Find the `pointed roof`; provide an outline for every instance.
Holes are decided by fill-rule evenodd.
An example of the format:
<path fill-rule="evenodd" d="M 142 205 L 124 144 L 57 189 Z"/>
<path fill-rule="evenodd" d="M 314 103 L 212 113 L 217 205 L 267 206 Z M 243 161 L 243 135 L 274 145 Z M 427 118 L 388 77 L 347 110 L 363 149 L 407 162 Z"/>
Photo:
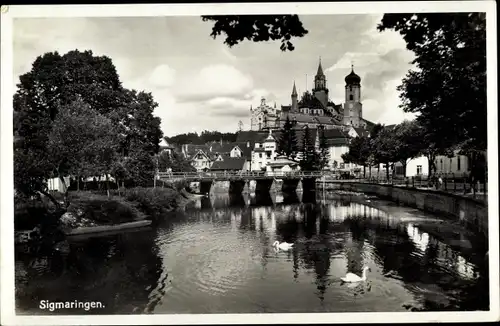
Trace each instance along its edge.
<path fill-rule="evenodd" d="M 292 93 L 292 96 L 296 96 L 298 95 L 297 93 L 295 81 L 294 81 Z"/>
<path fill-rule="evenodd" d="M 316 76 L 324 76 L 323 70 L 321 62 L 321 56 L 319 59 L 319 63 L 317 72 Z"/>

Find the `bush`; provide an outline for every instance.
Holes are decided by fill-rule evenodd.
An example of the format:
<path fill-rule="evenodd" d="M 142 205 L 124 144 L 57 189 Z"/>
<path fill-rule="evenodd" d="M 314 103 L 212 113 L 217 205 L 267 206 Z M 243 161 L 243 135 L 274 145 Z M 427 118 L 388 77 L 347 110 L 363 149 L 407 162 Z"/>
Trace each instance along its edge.
<path fill-rule="evenodd" d="M 49 214 L 47 209 L 44 204 L 39 201 L 31 200 L 15 200 L 14 207 L 14 231 L 25 230 L 32 230 L 36 226 L 42 223 L 46 220 Z"/>
<path fill-rule="evenodd" d="M 79 212 L 83 213 L 81 217 L 94 221 L 100 224 L 115 224 L 129 222 L 136 220 L 144 219 L 145 215 L 134 206 L 134 203 L 130 203 L 119 197 L 113 197 L 109 198 L 103 195 L 95 194 L 88 192 L 75 192 L 70 194 L 70 206 L 68 207 L 68 211 L 78 216 Z"/>
<path fill-rule="evenodd" d="M 148 216 L 148 218 L 154 221 L 158 221 L 162 215 L 178 207 L 178 203 L 177 199 L 179 195 L 176 190 L 169 188 L 148 188 L 136 187 L 138 188 L 127 189 L 121 194 L 126 201 L 137 203 L 136 207 Z"/>

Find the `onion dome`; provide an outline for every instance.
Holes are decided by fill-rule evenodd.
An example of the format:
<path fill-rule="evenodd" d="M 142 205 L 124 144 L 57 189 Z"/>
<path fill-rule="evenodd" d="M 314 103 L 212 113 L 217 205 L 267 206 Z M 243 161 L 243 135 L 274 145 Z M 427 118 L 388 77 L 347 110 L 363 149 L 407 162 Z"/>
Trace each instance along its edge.
<path fill-rule="evenodd" d="M 352 65 L 352 69 L 350 74 L 345 77 L 345 81 L 347 85 L 359 85 L 361 80 L 361 78 L 355 73 L 354 72 L 353 67 Z"/>

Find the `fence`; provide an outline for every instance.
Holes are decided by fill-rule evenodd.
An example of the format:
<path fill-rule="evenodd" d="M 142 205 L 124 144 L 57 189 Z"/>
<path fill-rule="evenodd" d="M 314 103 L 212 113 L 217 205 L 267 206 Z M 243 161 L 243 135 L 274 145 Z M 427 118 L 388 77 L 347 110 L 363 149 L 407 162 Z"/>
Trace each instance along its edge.
<path fill-rule="evenodd" d="M 253 178 L 257 179 L 262 178 L 297 178 L 312 177 L 316 178 L 324 176 L 326 173 L 319 171 L 293 171 L 289 172 L 275 171 L 238 171 L 236 172 L 162 172 L 158 173 L 158 178 L 163 179 L 184 179 L 188 180 L 213 179 L 230 179 Z"/>
<path fill-rule="evenodd" d="M 357 179 L 357 181 L 370 183 L 383 184 L 388 184 L 405 187 L 413 188 L 430 189 L 465 195 L 472 195 L 473 198 L 478 197 L 485 197 L 482 199 L 486 199 L 488 182 L 471 182 L 471 180 L 468 176 L 452 174 L 449 174 L 443 174 L 434 176 L 429 178 L 427 175 L 415 176 L 412 177 L 390 176 L 389 179 L 383 177 L 367 178 L 363 178 Z"/>

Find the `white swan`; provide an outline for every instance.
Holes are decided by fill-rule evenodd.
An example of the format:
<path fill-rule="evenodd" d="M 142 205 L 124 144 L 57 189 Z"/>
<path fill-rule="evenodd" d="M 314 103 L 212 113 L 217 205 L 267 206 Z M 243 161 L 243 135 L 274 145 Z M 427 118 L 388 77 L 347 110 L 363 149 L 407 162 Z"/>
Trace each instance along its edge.
<path fill-rule="evenodd" d="M 282 250 L 288 250 L 293 247 L 293 243 L 287 243 L 285 242 L 279 243 L 279 241 L 275 241 L 273 244 L 274 247 L 277 247 Z"/>
<path fill-rule="evenodd" d="M 371 271 L 370 267 L 366 266 L 363 268 L 363 272 L 361 277 L 355 274 L 351 273 L 347 273 L 346 276 L 341 278 L 342 281 L 344 282 L 351 283 L 365 281 L 366 279 L 366 274 L 367 270 L 370 271 Z"/>

